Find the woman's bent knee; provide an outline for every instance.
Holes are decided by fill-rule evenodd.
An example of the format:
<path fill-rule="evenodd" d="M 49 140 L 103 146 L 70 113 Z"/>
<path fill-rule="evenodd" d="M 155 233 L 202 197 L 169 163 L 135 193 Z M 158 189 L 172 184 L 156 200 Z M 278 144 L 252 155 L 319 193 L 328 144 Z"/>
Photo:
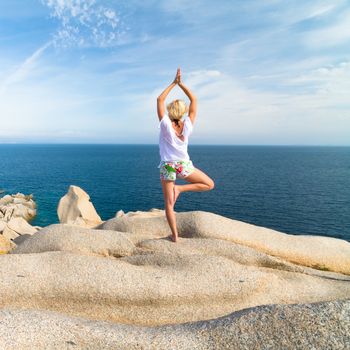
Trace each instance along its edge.
<path fill-rule="evenodd" d="M 210 190 L 214 189 L 215 185 L 214 181 L 211 179 L 208 183 L 208 189 Z"/>

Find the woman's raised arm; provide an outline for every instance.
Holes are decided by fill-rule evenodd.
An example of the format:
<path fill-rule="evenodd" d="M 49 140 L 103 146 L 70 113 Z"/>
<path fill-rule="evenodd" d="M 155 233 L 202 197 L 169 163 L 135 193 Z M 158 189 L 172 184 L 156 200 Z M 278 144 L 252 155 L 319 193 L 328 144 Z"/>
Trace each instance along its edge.
<path fill-rule="evenodd" d="M 183 90 L 190 100 L 189 112 L 188 114 L 191 120 L 192 124 L 193 124 L 196 117 L 197 111 L 197 99 L 195 95 L 180 81 L 178 84 L 181 89 Z"/>
<path fill-rule="evenodd" d="M 165 107 L 164 103 L 166 98 L 168 94 L 174 86 L 176 86 L 180 80 L 180 69 L 178 69 L 177 72 L 176 76 L 173 82 L 158 96 L 157 101 L 157 112 L 159 120 L 160 121 L 161 121 L 165 113 Z"/>

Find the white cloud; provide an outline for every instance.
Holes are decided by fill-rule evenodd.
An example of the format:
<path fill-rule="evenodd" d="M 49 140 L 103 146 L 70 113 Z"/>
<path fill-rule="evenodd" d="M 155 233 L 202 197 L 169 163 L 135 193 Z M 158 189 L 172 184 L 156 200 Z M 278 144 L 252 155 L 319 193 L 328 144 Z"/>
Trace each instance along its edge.
<path fill-rule="evenodd" d="M 318 0 L 308 1 L 292 0 L 288 1 L 276 0 L 258 0 L 240 1 L 224 0 L 217 2 L 206 0 L 197 0 L 189 1 L 185 0 L 169 1 L 159 1 L 161 7 L 164 11 L 178 15 L 189 23 L 194 24 L 198 23 L 204 19 L 215 19 L 215 16 L 220 20 L 214 24 L 217 26 L 221 24 L 220 19 L 224 13 L 232 18 L 232 28 L 237 24 L 240 25 L 242 19 L 250 20 L 252 25 L 264 23 L 263 27 L 258 25 L 258 29 L 262 31 L 272 26 L 278 25 L 282 27 L 287 27 L 305 20 L 317 18 L 321 18 L 328 15 L 333 11 L 340 8 L 347 0 Z"/>
<path fill-rule="evenodd" d="M 93 0 L 41 0 L 42 3 L 51 9 L 51 16 L 55 18 L 60 22 L 59 27 L 55 33 L 53 40 L 55 45 L 66 47 L 74 45 L 83 46 L 91 46 L 106 47 L 116 45 L 124 31 L 121 28 L 120 17 L 114 9 L 101 5 L 101 1 Z"/>
<path fill-rule="evenodd" d="M 317 0 L 301 2 L 299 0 L 295 0 L 291 2 L 284 2 L 282 6 L 281 1 L 279 11 L 272 11 L 272 17 L 275 17 L 282 24 L 289 26 L 306 20 L 323 18 L 326 16 L 330 16 L 332 12 L 340 8 L 345 2 L 345 0 Z"/>
<path fill-rule="evenodd" d="M 338 18 L 336 18 L 332 24 L 326 27 L 323 27 L 319 29 L 315 29 L 311 31 L 305 35 L 304 42 L 307 46 L 312 48 L 325 47 L 331 47 L 350 42 L 350 13 L 348 10 Z"/>
<path fill-rule="evenodd" d="M 305 100 L 303 104 L 312 104 L 323 109 L 337 109 L 342 108 L 350 117 L 350 102 L 349 98 L 350 94 L 350 61 L 345 61 L 335 65 L 330 65 L 314 69 L 307 73 L 295 78 L 289 80 L 289 83 L 293 85 L 298 85 L 307 86 L 308 90 L 312 90 L 314 92 L 308 95 L 309 99 L 309 102 Z"/>

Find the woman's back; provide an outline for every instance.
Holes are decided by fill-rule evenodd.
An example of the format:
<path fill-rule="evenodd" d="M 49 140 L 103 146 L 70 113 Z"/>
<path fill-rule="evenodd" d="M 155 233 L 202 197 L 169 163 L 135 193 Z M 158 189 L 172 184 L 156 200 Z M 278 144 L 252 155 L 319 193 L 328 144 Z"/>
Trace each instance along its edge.
<path fill-rule="evenodd" d="M 190 158 L 188 154 L 188 140 L 193 130 L 193 126 L 190 118 L 187 115 L 184 120 L 182 132 L 181 134 L 182 138 L 176 135 L 176 131 L 173 127 L 169 117 L 166 113 L 159 123 L 158 129 L 160 129 L 159 138 L 159 148 L 161 161 L 189 160 Z"/>

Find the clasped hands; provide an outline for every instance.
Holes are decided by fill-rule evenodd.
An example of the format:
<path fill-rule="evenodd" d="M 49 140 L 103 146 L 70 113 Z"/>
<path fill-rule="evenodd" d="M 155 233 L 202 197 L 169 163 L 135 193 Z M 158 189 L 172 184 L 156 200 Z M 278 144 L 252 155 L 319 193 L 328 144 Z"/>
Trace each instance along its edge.
<path fill-rule="evenodd" d="M 177 70 L 176 76 L 173 82 L 173 83 L 178 84 L 182 83 L 181 82 L 181 72 L 179 67 Z"/>

